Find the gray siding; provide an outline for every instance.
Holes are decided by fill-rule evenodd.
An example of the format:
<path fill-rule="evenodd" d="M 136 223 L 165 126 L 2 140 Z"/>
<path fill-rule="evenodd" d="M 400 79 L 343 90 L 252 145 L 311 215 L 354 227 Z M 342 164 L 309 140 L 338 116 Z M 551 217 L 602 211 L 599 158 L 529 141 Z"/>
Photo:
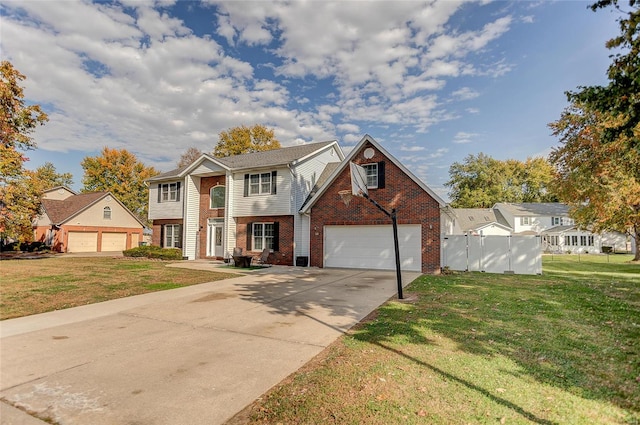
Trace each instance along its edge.
<path fill-rule="evenodd" d="M 178 183 L 176 181 L 157 183 L 151 183 L 149 190 L 149 203 L 148 216 L 149 220 L 162 219 L 178 219 L 183 217 L 184 193 L 184 181 L 180 180 L 181 185 L 180 192 L 180 201 L 174 202 L 166 202 L 158 203 L 158 190 L 159 184 L 168 183 Z"/>

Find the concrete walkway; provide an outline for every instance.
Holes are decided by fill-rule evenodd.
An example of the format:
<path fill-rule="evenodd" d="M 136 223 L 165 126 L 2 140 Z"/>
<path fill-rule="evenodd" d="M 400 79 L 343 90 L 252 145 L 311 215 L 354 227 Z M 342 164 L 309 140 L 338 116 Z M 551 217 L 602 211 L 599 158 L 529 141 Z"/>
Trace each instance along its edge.
<path fill-rule="evenodd" d="M 2 425 L 29 425 L 44 423 L 34 418 L 48 419 L 60 424 L 112 425 L 117 424 L 190 424 L 221 424 L 319 353 L 338 337 L 396 292 L 395 272 L 285 267 L 273 267 L 230 279 L 0 322 L 0 416 Z M 180 263 L 180 267 L 211 268 L 211 264 L 196 261 Z M 410 283 L 419 273 L 403 273 L 403 282 Z"/>

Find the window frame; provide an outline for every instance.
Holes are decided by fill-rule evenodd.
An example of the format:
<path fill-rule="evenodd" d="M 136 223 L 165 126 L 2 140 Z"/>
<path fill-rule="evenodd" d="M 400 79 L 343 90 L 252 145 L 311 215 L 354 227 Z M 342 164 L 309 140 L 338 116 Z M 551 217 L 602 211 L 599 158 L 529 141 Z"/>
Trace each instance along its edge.
<path fill-rule="evenodd" d="M 105 206 L 103 209 L 103 219 L 106 220 L 111 220 L 112 218 L 112 211 L 110 207 L 109 206 Z"/>
<path fill-rule="evenodd" d="M 178 224 L 163 224 L 163 247 L 168 248 L 182 248 L 182 225 Z M 176 235 L 176 228 L 178 233 L 176 237 Z M 171 242 L 169 242 L 169 238 L 171 238 Z M 171 229 L 171 231 L 168 230 Z"/>
<path fill-rule="evenodd" d="M 366 181 L 367 189 L 377 189 L 379 186 L 379 165 L 376 161 L 376 163 L 369 163 L 360 165 L 365 170 L 366 174 Z M 375 185 L 371 183 L 373 183 L 373 179 L 375 179 Z M 370 170 L 375 170 L 375 172 L 370 172 Z"/>
<path fill-rule="evenodd" d="M 210 201 L 209 208 L 212 209 L 216 209 L 225 208 L 226 200 L 226 187 L 223 185 L 217 185 L 210 188 L 209 197 L 210 195 Z M 215 206 L 213 205 L 214 195 L 214 190 L 216 190 L 217 189 L 221 189 L 223 194 L 222 201 L 222 205 L 220 206 Z"/>
<path fill-rule="evenodd" d="M 159 183 L 158 188 L 159 193 L 158 198 L 159 203 L 174 202 L 179 202 L 180 198 L 180 189 L 181 187 L 180 182 L 175 182 L 171 183 Z"/>
<path fill-rule="evenodd" d="M 551 217 L 552 221 L 552 226 L 556 226 L 561 225 L 562 221 L 561 217 Z"/>
<path fill-rule="evenodd" d="M 251 226 L 251 251 L 261 251 L 266 248 L 271 252 L 274 252 L 276 234 L 275 236 L 276 227 L 274 222 L 254 222 L 250 224 Z M 271 234 L 267 236 L 267 226 L 271 226 Z M 256 230 L 261 229 L 258 231 Z"/>
<path fill-rule="evenodd" d="M 248 196 L 256 196 L 268 194 L 272 194 L 272 175 L 271 171 L 266 173 L 257 173 L 249 174 L 249 187 Z M 253 181 L 255 177 L 257 180 Z M 265 190 L 266 187 L 269 190 Z"/>
<path fill-rule="evenodd" d="M 530 216 L 521 216 L 520 219 L 520 225 L 523 226 L 530 226 L 532 221 Z"/>

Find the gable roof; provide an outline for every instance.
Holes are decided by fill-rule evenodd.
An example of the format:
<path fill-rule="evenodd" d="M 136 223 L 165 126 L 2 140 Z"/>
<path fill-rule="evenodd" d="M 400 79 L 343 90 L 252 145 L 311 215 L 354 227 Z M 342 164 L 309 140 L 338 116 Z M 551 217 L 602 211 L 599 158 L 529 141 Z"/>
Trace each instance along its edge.
<path fill-rule="evenodd" d="M 476 208 L 472 209 L 466 208 L 455 208 L 454 211 L 458 220 L 458 224 L 462 231 L 466 231 L 473 230 L 491 224 L 496 224 L 507 229 L 512 230 L 508 223 L 501 214 L 497 213 L 494 209 L 482 209 Z"/>
<path fill-rule="evenodd" d="M 200 158 L 188 165 L 160 174 L 149 179 L 146 181 L 154 181 L 165 180 L 173 178 L 182 178 L 204 161 L 209 160 L 217 164 L 223 168 L 232 171 L 253 168 L 257 168 L 290 165 L 305 159 L 319 150 L 333 144 L 337 145 L 337 140 L 329 141 L 309 143 L 266 151 L 249 153 L 224 157 L 215 157 L 209 154 L 203 154 Z"/>
<path fill-rule="evenodd" d="M 348 155 L 331 174 L 315 194 L 305 203 L 299 212 L 306 213 L 328 188 L 338 176 L 348 165 L 366 143 L 370 143 L 399 168 L 435 200 L 439 203 L 440 207 L 445 207 L 447 203 L 423 182 L 412 173 L 400 162 L 388 152 L 374 139 L 370 135 L 365 134 L 358 144 L 354 147 Z"/>
<path fill-rule="evenodd" d="M 493 208 L 505 210 L 514 216 L 569 216 L 569 206 L 562 203 L 496 203 Z"/>
<path fill-rule="evenodd" d="M 73 195 L 63 200 L 42 199 L 42 205 L 46 214 L 54 225 L 59 225 L 63 224 L 75 216 L 84 211 L 105 197 L 110 196 L 119 204 L 134 218 L 144 227 L 144 224 L 127 208 L 115 197 L 109 192 L 92 192 Z"/>

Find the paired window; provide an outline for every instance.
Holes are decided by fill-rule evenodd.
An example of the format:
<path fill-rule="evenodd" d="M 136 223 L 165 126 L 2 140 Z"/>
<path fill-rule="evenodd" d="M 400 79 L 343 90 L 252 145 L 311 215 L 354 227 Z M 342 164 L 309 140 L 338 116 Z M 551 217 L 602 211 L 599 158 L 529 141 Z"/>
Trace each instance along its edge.
<path fill-rule="evenodd" d="M 559 237 L 556 235 L 549 235 L 545 237 L 549 245 L 554 246 L 558 246 L 559 242 Z"/>
<path fill-rule="evenodd" d="M 366 173 L 366 183 L 368 189 L 380 189 L 385 187 L 384 162 L 376 162 L 378 163 L 361 164 Z"/>
<path fill-rule="evenodd" d="M 177 224 L 168 224 L 163 227 L 164 232 L 164 236 L 163 240 L 164 244 L 164 247 L 169 248 L 181 248 L 181 225 Z"/>
<path fill-rule="evenodd" d="M 276 170 L 271 172 L 250 174 L 245 174 L 244 179 L 244 196 L 252 196 L 268 194 L 276 194 L 276 186 L 277 174 Z"/>
<path fill-rule="evenodd" d="M 225 208 L 225 186 L 215 186 L 210 189 L 210 208 L 212 209 Z"/>
<path fill-rule="evenodd" d="M 577 235 L 573 235 L 571 236 L 565 236 L 565 245 L 568 246 L 578 246 L 578 237 Z"/>
<path fill-rule="evenodd" d="M 111 209 L 109 206 L 105 206 L 103 210 L 103 219 L 108 220 L 112 219 L 111 218 Z"/>
<path fill-rule="evenodd" d="M 180 186 L 181 186 L 180 182 L 173 183 L 159 184 L 158 189 L 158 203 L 165 202 L 176 202 L 180 201 Z"/>
<path fill-rule="evenodd" d="M 255 222 L 247 224 L 247 249 L 251 251 L 261 251 L 265 249 L 272 251 L 279 251 L 279 222 Z"/>
<path fill-rule="evenodd" d="M 594 246 L 594 237 L 592 236 L 580 236 L 580 245 L 583 246 Z"/>

